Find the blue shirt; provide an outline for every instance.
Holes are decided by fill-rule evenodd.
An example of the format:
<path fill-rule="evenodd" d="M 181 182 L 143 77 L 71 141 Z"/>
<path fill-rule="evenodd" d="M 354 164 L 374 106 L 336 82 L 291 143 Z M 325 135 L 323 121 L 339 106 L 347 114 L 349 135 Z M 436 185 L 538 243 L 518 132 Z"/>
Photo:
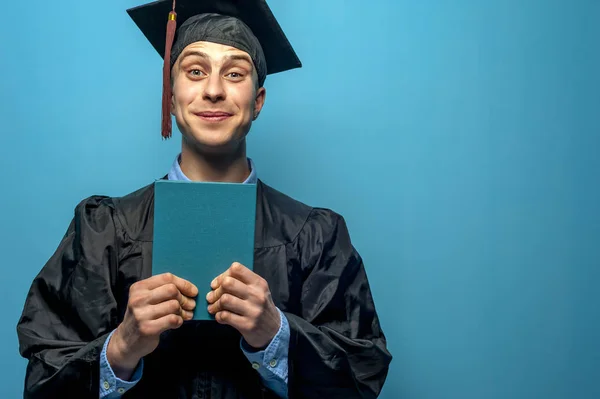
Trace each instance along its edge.
<path fill-rule="evenodd" d="M 290 335 L 289 323 L 284 314 L 278 309 L 281 321 L 279 330 L 267 348 L 261 351 L 253 351 L 247 343 L 242 339 L 240 343 L 240 348 L 252 366 L 258 373 L 266 386 L 282 398 L 287 398 L 288 366 L 288 358 Z M 106 340 L 100 358 L 100 390 L 99 395 L 100 399 L 115 399 L 120 397 L 139 382 L 143 373 L 143 358 L 134 371 L 130 381 L 121 380 L 115 375 L 107 359 L 106 355 L 108 344 L 114 332 L 114 330 Z M 180 168 L 180 154 L 175 160 L 168 174 L 168 180 L 190 181 Z M 243 184 L 256 184 L 258 179 L 255 167 L 252 160 L 248 158 L 249 165 L 251 172 Z"/>

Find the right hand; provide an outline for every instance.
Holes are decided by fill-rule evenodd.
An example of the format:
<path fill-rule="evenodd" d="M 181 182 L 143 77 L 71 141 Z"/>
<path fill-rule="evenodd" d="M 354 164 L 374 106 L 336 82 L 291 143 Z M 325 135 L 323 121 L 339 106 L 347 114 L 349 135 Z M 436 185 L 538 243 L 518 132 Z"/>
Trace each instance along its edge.
<path fill-rule="evenodd" d="M 141 358 L 154 351 L 159 344 L 160 334 L 166 330 L 179 328 L 185 320 L 191 320 L 196 303 L 194 299 L 198 294 L 198 288 L 188 281 L 168 273 L 164 273 L 134 283 L 130 289 L 127 307 L 124 319 L 112 336 L 107 348 L 107 359 L 118 378 L 129 380 Z"/>

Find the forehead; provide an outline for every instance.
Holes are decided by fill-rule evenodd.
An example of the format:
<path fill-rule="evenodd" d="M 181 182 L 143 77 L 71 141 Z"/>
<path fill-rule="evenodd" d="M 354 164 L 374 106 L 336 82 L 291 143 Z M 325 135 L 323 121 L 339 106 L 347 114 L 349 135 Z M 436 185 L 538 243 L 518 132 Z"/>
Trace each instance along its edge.
<path fill-rule="evenodd" d="M 252 59 L 247 52 L 231 46 L 205 41 L 199 41 L 190 44 L 184 48 L 179 57 L 180 59 L 190 55 L 202 55 L 206 58 L 209 58 L 218 61 L 227 58 L 234 58 L 242 60 L 245 59 L 253 65 Z"/>

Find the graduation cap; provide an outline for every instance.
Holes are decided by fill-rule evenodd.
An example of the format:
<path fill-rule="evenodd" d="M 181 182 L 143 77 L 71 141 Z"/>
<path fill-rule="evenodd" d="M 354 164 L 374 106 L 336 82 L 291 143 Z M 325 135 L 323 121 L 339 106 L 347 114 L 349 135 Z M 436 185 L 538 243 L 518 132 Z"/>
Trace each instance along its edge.
<path fill-rule="evenodd" d="M 127 10 L 130 16 L 148 40 L 164 60 L 163 71 L 162 124 L 162 137 L 168 139 L 171 135 L 171 69 L 176 59 L 187 45 L 199 41 L 208 41 L 231 46 L 247 52 L 254 62 L 261 87 L 267 75 L 303 66 L 265 0 L 160 0 Z"/>

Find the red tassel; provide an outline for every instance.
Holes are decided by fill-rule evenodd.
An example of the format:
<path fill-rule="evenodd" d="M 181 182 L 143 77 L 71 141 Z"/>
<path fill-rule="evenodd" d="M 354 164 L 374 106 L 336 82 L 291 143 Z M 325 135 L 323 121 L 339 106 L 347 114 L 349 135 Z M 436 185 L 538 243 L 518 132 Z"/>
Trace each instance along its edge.
<path fill-rule="evenodd" d="M 176 22 L 177 15 L 175 11 L 175 0 L 173 2 L 173 9 L 169 14 L 166 32 L 166 38 L 163 71 L 163 85 L 162 108 L 162 127 L 161 132 L 164 139 L 170 138 L 172 133 L 171 108 L 171 99 L 172 95 L 171 84 L 171 76 L 170 65 L 171 51 L 175 35 L 177 23 Z"/>

